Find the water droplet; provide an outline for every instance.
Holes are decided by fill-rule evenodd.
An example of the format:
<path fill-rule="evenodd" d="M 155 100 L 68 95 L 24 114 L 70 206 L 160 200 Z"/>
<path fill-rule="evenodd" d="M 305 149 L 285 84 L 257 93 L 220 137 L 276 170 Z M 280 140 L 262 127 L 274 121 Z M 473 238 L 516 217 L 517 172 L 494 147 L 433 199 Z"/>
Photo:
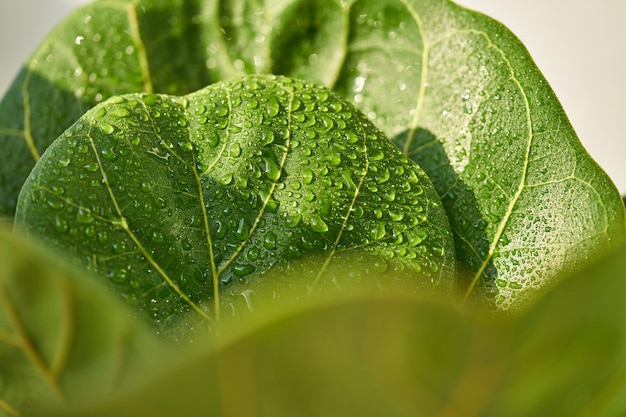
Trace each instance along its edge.
<path fill-rule="evenodd" d="M 265 176 L 271 181 L 277 181 L 280 176 L 280 170 L 276 162 L 273 158 L 269 157 L 262 157 L 265 164 L 264 171 Z"/>
<path fill-rule="evenodd" d="M 101 151 L 101 154 L 104 159 L 111 160 L 115 160 L 117 156 L 114 151 L 114 147 L 111 142 L 112 141 L 110 141 L 105 144 Z"/>
<path fill-rule="evenodd" d="M 411 247 L 415 247 L 422 243 L 427 236 L 427 233 L 423 230 L 415 230 L 414 233 L 408 233 L 408 242 Z"/>
<path fill-rule="evenodd" d="M 274 142 L 275 138 L 274 132 L 268 128 L 262 128 L 261 131 L 261 141 L 260 139 L 261 146 L 265 146 L 270 144 Z"/>
<path fill-rule="evenodd" d="M 89 172 L 94 172 L 98 171 L 99 167 L 97 163 L 96 162 L 92 162 L 85 165 L 84 164 L 84 169 Z"/>
<path fill-rule="evenodd" d="M 342 177 L 344 181 L 344 182 L 350 190 L 355 190 L 357 187 L 352 177 L 352 173 L 349 169 L 345 169 L 342 173 Z"/>
<path fill-rule="evenodd" d="M 216 220 L 216 226 L 215 235 L 218 239 L 222 239 L 226 235 L 228 228 L 223 222 L 218 220 L 217 222 Z"/>
<path fill-rule="evenodd" d="M 276 243 L 277 237 L 275 233 L 273 232 L 269 232 L 265 235 L 263 243 L 264 248 L 265 248 L 269 250 L 275 249 L 277 245 Z"/>
<path fill-rule="evenodd" d="M 401 212 L 389 210 L 389 217 L 394 221 L 400 221 L 404 219 L 405 215 L 403 212 Z"/>
<path fill-rule="evenodd" d="M 90 211 L 86 209 L 81 207 L 80 209 L 79 207 L 76 217 L 76 219 L 78 223 L 87 224 L 93 223 L 94 219 Z"/>
<path fill-rule="evenodd" d="M 54 210 L 61 210 L 64 206 L 64 204 L 62 200 L 55 198 L 54 198 L 47 200 L 47 202 L 48 206 Z"/>
<path fill-rule="evenodd" d="M 148 193 L 152 191 L 152 189 L 153 189 L 151 184 L 147 182 L 142 182 L 141 187 L 141 191 Z"/>
<path fill-rule="evenodd" d="M 385 191 L 383 195 L 384 199 L 389 202 L 393 202 L 395 200 L 396 196 L 395 190 L 389 189 Z"/>
<path fill-rule="evenodd" d="M 100 121 L 99 126 L 103 133 L 108 134 L 112 134 L 115 130 L 115 128 L 109 123 L 104 121 Z"/>
<path fill-rule="evenodd" d="M 312 183 L 314 176 L 314 174 L 312 170 L 308 168 L 305 168 L 302 172 L 301 174 L 303 183 L 307 185 Z"/>
<path fill-rule="evenodd" d="M 238 240 L 243 241 L 248 237 L 250 230 L 250 226 L 248 223 L 247 219 L 243 218 L 241 218 L 238 224 L 235 234 L 235 236 Z"/>
<path fill-rule="evenodd" d="M 312 230 L 319 233 L 324 233 L 328 231 L 329 230 L 328 226 L 321 217 L 317 216 L 312 216 L 310 220 L 310 225 Z"/>
<path fill-rule="evenodd" d="M 106 243 L 108 239 L 108 233 L 105 231 L 100 231 L 99 233 L 98 231 L 97 238 L 99 243 L 102 244 Z"/>
<path fill-rule="evenodd" d="M 245 264 L 235 264 L 233 267 L 233 271 L 235 275 L 240 276 L 245 276 L 255 271 L 255 267 L 253 265 Z"/>
<path fill-rule="evenodd" d="M 372 154 L 370 155 L 369 160 L 372 161 L 380 161 L 384 159 L 385 157 L 384 153 L 380 150 L 374 150 Z"/>
<path fill-rule="evenodd" d="M 55 216 L 54 222 L 56 231 L 59 233 L 65 233 L 70 229 L 66 220 L 58 216 Z"/>
<path fill-rule="evenodd" d="M 95 236 L 96 232 L 96 230 L 94 226 L 87 226 L 84 232 L 87 237 L 91 237 Z"/>
<path fill-rule="evenodd" d="M 163 233 L 159 231 L 155 230 L 153 231 L 152 232 L 152 242 L 157 243 L 161 243 L 165 241 L 165 237 Z"/>
<path fill-rule="evenodd" d="M 122 268 L 114 268 L 109 271 L 108 276 L 112 282 L 119 284 L 123 283 L 126 281 L 127 277 L 127 270 Z"/>
<path fill-rule="evenodd" d="M 384 222 L 376 222 L 375 226 L 370 230 L 370 237 L 374 240 L 380 240 L 385 237 L 386 233 L 385 224 Z"/>
<path fill-rule="evenodd" d="M 257 259 L 260 253 L 260 252 L 259 248 L 255 247 L 252 247 L 248 250 L 247 257 L 250 261 L 253 261 Z"/>
<path fill-rule="evenodd" d="M 226 173 L 220 180 L 220 184 L 226 186 L 226 185 L 230 185 L 233 181 L 234 175 L 233 173 Z"/>
<path fill-rule="evenodd" d="M 381 171 L 375 174 L 375 178 L 378 184 L 381 184 L 387 182 L 390 178 L 390 174 L 389 170 L 386 168 Z"/>
<path fill-rule="evenodd" d="M 235 142 L 230 148 L 229 152 L 229 156 L 235 158 L 239 157 L 241 154 L 241 148 L 240 144 Z"/>
<path fill-rule="evenodd" d="M 120 242 L 115 242 L 112 246 L 115 253 L 118 254 L 122 254 L 126 252 L 127 248 L 126 242 L 122 241 L 118 241 Z"/>

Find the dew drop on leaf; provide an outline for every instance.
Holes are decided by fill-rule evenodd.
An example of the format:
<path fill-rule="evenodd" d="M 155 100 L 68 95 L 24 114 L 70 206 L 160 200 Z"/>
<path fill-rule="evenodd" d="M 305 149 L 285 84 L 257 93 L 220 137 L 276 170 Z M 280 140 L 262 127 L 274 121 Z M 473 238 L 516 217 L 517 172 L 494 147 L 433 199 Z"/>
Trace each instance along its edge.
<path fill-rule="evenodd" d="M 375 224 L 370 231 L 370 237 L 374 240 L 380 240 L 385 237 L 386 233 L 385 223 L 380 221 L 375 223 Z"/>
<path fill-rule="evenodd" d="M 246 218 L 241 218 L 238 223 L 237 228 L 235 232 L 235 236 L 238 240 L 242 241 L 246 240 L 249 234 L 250 230 L 250 226 Z"/>
<path fill-rule="evenodd" d="M 312 230 L 319 233 L 323 233 L 328 232 L 329 229 L 328 226 L 320 216 L 312 216 L 310 220 L 310 225 Z"/>
<path fill-rule="evenodd" d="M 79 208 L 77 212 L 76 219 L 78 223 L 87 224 L 93 223 L 94 219 L 94 218 L 90 211 L 86 209 L 81 207 L 82 208 Z"/>
<path fill-rule="evenodd" d="M 122 254 L 126 252 L 127 248 L 127 246 L 125 242 L 123 241 L 120 241 L 113 243 L 112 248 L 113 246 L 114 253 L 118 254 Z"/>
<path fill-rule="evenodd" d="M 115 130 L 114 126 L 107 122 L 103 121 L 102 120 L 99 124 L 100 129 L 106 134 L 112 134 Z"/>
<path fill-rule="evenodd" d="M 240 276 L 245 276 L 255 271 L 255 267 L 253 265 L 247 264 L 235 264 L 233 267 L 233 271 L 235 275 Z"/>
<path fill-rule="evenodd" d="M 264 168 L 264 173 L 267 178 L 272 181 L 277 181 L 280 176 L 280 170 L 278 165 L 274 159 L 270 157 L 264 157 L 263 160 L 265 165 Z"/>
<path fill-rule="evenodd" d="M 68 224 L 66 220 L 59 216 L 55 216 L 54 221 L 55 230 L 60 233 L 64 233 L 68 232 L 69 228 Z"/>
<path fill-rule="evenodd" d="M 47 199 L 47 205 L 54 210 L 61 210 L 64 206 L 64 205 L 63 201 L 57 198 Z"/>
<path fill-rule="evenodd" d="M 84 164 L 84 169 L 89 172 L 94 172 L 98 171 L 99 167 L 97 163 L 93 162 L 85 165 Z"/>
<path fill-rule="evenodd" d="M 114 268 L 109 271 L 108 275 L 111 281 L 117 284 L 121 284 L 125 282 L 127 278 L 127 270 L 123 268 Z"/>

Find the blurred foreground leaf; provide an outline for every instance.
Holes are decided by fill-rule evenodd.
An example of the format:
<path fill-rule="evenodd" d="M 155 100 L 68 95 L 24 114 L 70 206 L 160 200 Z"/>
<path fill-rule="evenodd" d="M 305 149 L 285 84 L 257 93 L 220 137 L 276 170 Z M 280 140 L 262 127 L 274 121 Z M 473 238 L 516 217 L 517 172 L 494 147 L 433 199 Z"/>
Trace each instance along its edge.
<path fill-rule="evenodd" d="M 89 416 L 250 416 L 501 416 L 622 416 L 626 411 L 626 313 L 623 298 L 626 288 L 626 260 L 624 248 L 558 285 L 525 315 L 514 319 L 493 319 L 455 310 L 448 303 L 395 292 L 367 291 L 351 295 L 343 293 L 321 300 L 310 299 L 249 322 L 234 335 L 225 336 L 217 349 L 208 349 L 162 377 L 154 379 L 137 391 L 129 391 L 127 396 L 78 411 L 72 415 Z M 67 409 L 59 413 L 45 415 L 68 415 Z"/>
<path fill-rule="evenodd" d="M 164 345 L 113 296 L 88 277 L 86 273 L 70 268 L 47 252 L 0 229 L 0 416 L 36 416 L 53 406 L 87 404 L 117 395 L 160 370 L 152 363 L 153 358 L 167 359 Z"/>

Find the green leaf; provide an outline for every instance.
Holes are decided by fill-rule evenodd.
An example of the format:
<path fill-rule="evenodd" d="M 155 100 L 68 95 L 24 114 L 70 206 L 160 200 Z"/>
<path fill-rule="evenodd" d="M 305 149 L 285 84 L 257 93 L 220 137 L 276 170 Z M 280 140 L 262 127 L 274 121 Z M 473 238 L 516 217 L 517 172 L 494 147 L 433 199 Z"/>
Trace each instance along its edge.
<path fill-rule="evenodd" d="M 415 288 L 437 288 L 450 293 L 454 282 L 454 248 L 445 213 L 427 176 L 351 105 L 324 88 L 282 77 L 250 76 L 213 85 L 184 97 L 157 95 L 130 95 L 114 97 L 89 111 L 48 149 L 25 184 L 20 195 L 15 224 L 33 234 L 42 237 L 52 246 L 64 249 L 89 270 L 96 271 L 127 299 L 161 324 L 171 327 L 177 313 L 192 309 L 210 322 L 219 321 L 224 289 L 236 298 L 251 284 L 259 282 L 271 267 L 290 261 L 289 269 L 303 256 L 319 256 L 315 269 L 301 272 L 312 293 L 329 264 L 340 263 L 347 252 L 361 252 L 363 259 L 376 258 L 379 271 L 389 270 L 388 282 L 402 275 L 414 276 Z M 276 282 L 276 292 L 292 283 Z"/>
<path fill-rule="evenodd" d="M 118 94 L 136 92 L 156 92 L 176 94 L 186 94 L 205 86 L 213 80 L 205 64 L 207 54 L 197 17 L 204 1 L 147 1 L 101 0 L 77 10 L 51 32 L 26 63 L 0 104 L 0 145 L 5 149 L 0 155 L 0 214 L 13 215 L 20 188 L 34 164 L 52 141 L 74 122 L 87 110 L 105 99 Z M 208 28 L 209 24 L 203 24 L 202 33 Z"/>
<path fill-rule="evenodd" d="M 366 0 L 354 1 L 318 0 L 290 0 L 282 2 L 194 0 L 101 0 L 79 10 L 56 28 L 31 58 L 0 105 L 0 142 L 5 150 L 0 153 L 0 213 L 12 214 L 20 187 L 39 154 L 90 106 L 112 95 L 137 91 L 184 94 L 239 73 L 266 73 L 283 74 L 326 85 L 353 102 L 426 171 L 441 196 L 454 233 L 458 258 L 465 271 L 467 295 L 479 291 L 501 308 L 519 308 L 552 283 L 559 270 L 574 268 L 595 254 L 597 248 L 624 235 L 624 208 L 612 183 L 582 148 L 558 101 L 521 43 L 501 24 L 446 0 Z"/>
<path fill-rule="evenodd" d="M 317 416 L 340 415 L 378 416 L 458 416 L 462 417 L 533 416 L 580 416 L 609 417 L 623 415 L 626 386 L 626 328 L 624 321 L 623 295 L 626 288 L 626 247 L 622 247 L 554 288 L 525 314 L 511 319 L 496 319 L 460 312 L 447 302 L 436 298 L 379 289 L 363 288 L 358 292 L 339 292 L 330 297 L 304 299 L 272 312 L 258 311 L 255 324 L 248 322 L 236 334 L 228 335 L 213 348 L 207 349 L 128 395 L 91 407 L 45 415 L 116 416 L 195 417 L 211 413 L 222 416 Z"/>
<path fill-rule="evenodd" d="M 376 123 L 389 134 L 397 133 L 396 143 L 426 170 L 441 196 L 453 229 L 458 260 L 467 269 L 468 295 L 473 291 L 494 295 L 496 307 L 504 309 L 520 308 L 551 284 L 562 271 L 575 269 L 614 241 L 622 241 L 624 233 L 624 207 L 613 184 L 582 147 L 554 94 L 521 43 L 499 23 L 446 2 L 415 2 L 407 5 L 406 22 L 420 34 L 421 43 L 415 42 L 411 52 L 420 58 L 413 72 L 421 77 L 414 82 L 399 80 L 375 71 L 363 76 L 378 82 L 388 91 L 400 82 L 410 86 L 415 103 L 407 105 L 387 101 L 380 109 L 376 97 L 383 93 L 381 88 L 370 89 L 368 103 L 361 109 L 378 113 L 413 114 L 410 121 L 398 123 L 390 119 Z M 379 40 L 394 27 L 393 21 L 380 17 Z M 375 54 L 368 54 L 359 58 L 371 67 L 382 59 Z M 408 53 L 397 53 L 402 57 L 408 57 Z"/>
<path fill-rule="evenodd" d="M 0 271 L 0 416 L 32 416 L 51 407 L 90 404 L 125 393 L 146 379 L 154 376 L 161 369 L 154 366 L 153 358 L 172 362 L 165 346 L 123 305 L 83 271 L 67 266 L 58 256 L 0 228 L 0 257 L 2 264 Z"/>

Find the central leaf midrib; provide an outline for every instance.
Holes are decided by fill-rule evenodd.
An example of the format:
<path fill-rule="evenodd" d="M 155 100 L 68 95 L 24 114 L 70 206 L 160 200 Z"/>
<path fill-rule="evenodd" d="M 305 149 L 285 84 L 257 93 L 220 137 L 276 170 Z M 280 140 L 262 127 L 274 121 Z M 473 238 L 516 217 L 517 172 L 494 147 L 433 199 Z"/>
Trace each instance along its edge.
<path fill-rule="evenodd" d="M 489 36 L 483 32 L 479 32 L 489 41 L 489 46 L 495 49 L 502 57 L 510 73 L 510 78 L 516 85 L 523 99 L 526 118 L 527 134 L 526 139 L 527 143 L 518 187 L 510 202 L 504 215 L 498 226 L 496 231 L 490 244 L 488 253 L 477 272 L 473 278 L 464 296 L 464 300 L 467 301 L 481 277 L 482 277 L 488 265 L 497 252 L 497 247 L 513 213 L 514 209 L 526 186 L 526 179 L 530 160 L 530 156 L 533 139 L 532 128 L 532 120 L 530 112 L 530 106 L 528 98 L 511 64 L 504 51 L 494 44 Z"/>
<path fill-rule="evenodd" d="M 114 193 L 110 185 L 96 145 L 91 133 L 93 126 L 93 121 L 87 134 L 91 147 L 94 156 L 105 186 L 113 204 L 119 219 L 115 224 L 124 231 L 137 247 L 142 255 L 155 269 L 158 273 L 165 281 L 191 308 L 197 312 L 208 321 L 214 321 L 211 317 L 195 303 L 180 288 L 175 282 L 145 248 L 140 240 L 131 229 L 126 219 Z M 146 103 L 142 100 L 141 102 L 152 126 L 153 132 L 164 147 L 165 143 L 157 131 L 154 120 L 147 107 Z M 183 163 L 185 163 L 183 159 L 178 155 L 172 152 L 173 155 Z"/>
<path fill-rule="evenodd" d="M 355 189 L 355 191 L 350 204 L 346 211 L 342 224 L 338 232 L 332 249 L 316 276 L 313 282 L 309 288 L 308 293 L 311 294 L 319 282 L 337 252 L 337 247 L 352 213 L 357 199 L 360 193 L 363 183 L 369 172 L 370 161 L 367 152 L 367 136 L 365 132 L 361 131 L 363 138 L 363 145 L 365 149 L 365 167 L 364 172 L 359 181 Z M 354 250 L 354 247 L 350 248 Z"/>
<path fill-rule="evenodd" d="M 232 264 L 239 255 L 254 233 L 266 210 L 270 200 L 273 196 L 280 178 L 283 172 L 286 161 L 289 154 L 291 144 L 292 124 L 292 107 L 295 94 L 294 91 L 286 90 L 289 95 L 287 122 L 287 130 L 288 134 L 285 145 L 285 150 L 281 159 L 278 178 L 273 181 L 267 196 L 261 208 L 252 225 L 248 234 L 235 251 L 233 255 L 221 266 L 217 273 L 221 275 L 230 264 Z"/>

